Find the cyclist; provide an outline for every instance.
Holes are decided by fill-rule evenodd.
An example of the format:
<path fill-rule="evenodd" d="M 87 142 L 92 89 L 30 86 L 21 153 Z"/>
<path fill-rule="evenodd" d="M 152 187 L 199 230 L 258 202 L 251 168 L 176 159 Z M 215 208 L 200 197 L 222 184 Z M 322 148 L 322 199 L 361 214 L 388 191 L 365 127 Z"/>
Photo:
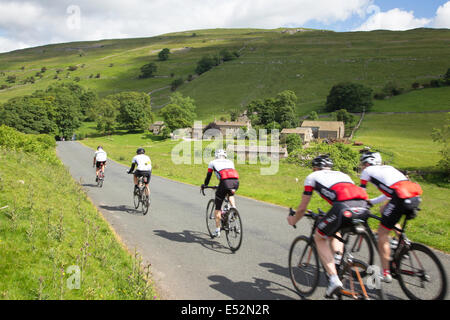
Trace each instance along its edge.
<path fill-rule="evenodd" d="M 218 237 L 220 236 L 221 222 L 221 211 L 222 203 L 228 194 L 231 207 L 236 208 L 234 195 L 239 187 L 239 176 L 234 166 L 234 164 L 231 160 L 227 159 L 227 155 L 226 151 L 222 149 L 218 149 L 215 153 L 215 160 L 213 160 L 209 163 L 208 170 L 204 183 L 201 187 L 203 190 L 209 183 L 213 172 L 220 181 L 215 196 L 215 211 L 216 229 L 213 236 Z"/>
<path fill-rule="evenodd" d="M 146 178 L 145 180 L 146 188 L 148 195 L 150 195 L 149 183 L 151 178 L 152 169 L 151 160 L 145 153 L 145 149 L 139 147 L 136 152 L 136 156 L 133 157 L 131 167 L 128 171 L 129 174 L 134 171 L 134 186 L 135 184 L 134 191 L 138 188 L 138 178 L 142 176 Z M 133 170 L 136 168 L 136 171 Z"/>
<path fill-rule="evenodd" d="M 355 184 L 348 175 L 341 172 L 332 170 L 333 162 L 328 155 L 320 155 L 312 160 L 313 173 L 307 176 L 305 180 L 303 196 L 294 216 L 287 216 L 288 223 L 293 226 L 304 216 L 312 196 L 314 190 L 332 206 L 325 216 L 318 224 L 314 237 L 320 258 L 325 269 L 329 276 L 329 282 L 326 292 L 326 297 L 330 298 L 342 289 L 343 285 L 338 277 L 335 265 L 334 253 L 343 253 L 343 244 L 334 238 L 330 240 L 333 235 L 338 232 L 346 221 L 343 212 L 345 208 L 356 207 L 366 208 L 368 196 L 364 189 L 355 185 Z"/>
<path fill-rule="evenodd" d="M 94 155 L 93 162 L 93 166 L 96 166 L 96 182 L 98 182 L 98 177 L 100 169 L 101 170 L 104 176 L 104 171 L 107 159 L 107 154 L 103 149 L 101 145 L 100 144 L 97 148 L 97 150 Z"/>
<path fill-rule="evenodd" d="M 383 269 L 383 280 L 388 283 L 392 281 L 389 264 L 390 258 L 390 254 L 389 233 L 398 222 L 403 214 L 407 214 L 409 218 L 414 218 L 416 214 L 416 210 L 421 202 L 420 196 L 423 192 L 419 184 L 411 182 L 403 173 L 391 166 L 383 165 L 381 155 L 377 152 L 366 152 L 361 155 L 360 160 L 363 170 L 360 177 L 361 181 L 361 187 L 366 188 L 368 182 L 372 183 L 382 192 L 381 196 L 369 200 L 369 204 L 373 205 L 385 202 L 381 207 L 382 218 L 378 230 L 378 244 L 381 261 Z"/>

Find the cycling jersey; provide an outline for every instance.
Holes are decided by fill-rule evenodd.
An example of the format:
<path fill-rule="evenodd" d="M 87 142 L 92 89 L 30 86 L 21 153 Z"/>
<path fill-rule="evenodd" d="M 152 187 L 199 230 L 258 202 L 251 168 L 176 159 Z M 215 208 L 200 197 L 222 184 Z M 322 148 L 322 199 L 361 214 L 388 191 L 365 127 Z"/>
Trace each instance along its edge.
<path fill-rule="evenodd" d="M 107 160 L 107 153 L 103 150 L 102 149 L 97 151 L 96 150 L 94 157 L 97 162 L 103 162 Z"/>
<path fill-rule="evenodd" d="M 324 199 L 331 204 L 335 202 L 339 202 L 351 200 L 367 200 L 368 198 L 367 192 L 362 188 L 355 185 L 354 183 L 348 175 L 338 171 L 326 170 L 319 170 L 310 174 L 305 180 L 304 195 L 311 195 L 314 190 Z"/>
<path fill-rule="evenodd" d="M 230 179 L 239 179 L 239 177 L 238 173 L 235 169 L 234 164 L 231 160 L 225 159 L 215 159 L 209 163 L 208 169 L 208 173 L 210 173 L 214 172 L 216 176 L 219 180 Z"/>
<path fill-rule="evenodd" d="M 401 199 L 407 199 L 416 197 L 422 194 L 422 189 L 419 185 L 408 180 L 409 179 L 398 170 L 391 166 L 384 165 L 382 166 L 370 166 L 363 170 L 361 174 L 361 187 L 365 188 L 368 182 L 373 183 L 386 197 L 391 198 L 395 196 Z"/>
<path fill-rule="evenodd" d="M 132 170 L 134 170 L 134 167 L 137 166 L 136 170 L 141 171 L 151 171 L 152 167 L 150 158 L 147 155 L 143 154 L 138 154 L 140 155 L 136 155 L 132 160 Z"/>

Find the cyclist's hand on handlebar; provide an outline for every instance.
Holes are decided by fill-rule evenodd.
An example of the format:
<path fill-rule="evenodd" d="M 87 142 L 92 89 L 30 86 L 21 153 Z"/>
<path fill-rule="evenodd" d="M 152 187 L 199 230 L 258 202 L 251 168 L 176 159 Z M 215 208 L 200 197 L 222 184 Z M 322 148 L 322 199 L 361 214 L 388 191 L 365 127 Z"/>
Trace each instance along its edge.
<path fill-rule="evenodd" d="M 287 218 L 288 224 L 294 227 L 295 228 L 296 228 L 294 215 L 296 214 L 296 210 L 295 212 L 291 207 L 289 210 L 289 216 Z"/>
<path fill-rule="evenodd" d="M 369 207 L 370 208 L 372 208 L 374 206 L 373 203 L 372 204 L 370 200 L 366 200 L 367 204 Z"/>

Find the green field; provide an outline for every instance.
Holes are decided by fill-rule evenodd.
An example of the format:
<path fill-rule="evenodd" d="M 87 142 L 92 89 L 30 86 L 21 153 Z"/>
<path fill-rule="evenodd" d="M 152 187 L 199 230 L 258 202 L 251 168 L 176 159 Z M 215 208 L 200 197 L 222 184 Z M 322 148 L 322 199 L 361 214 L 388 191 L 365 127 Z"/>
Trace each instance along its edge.
<path fill-rule="evenodd" d="M 230 109 L 243 107 L 253 99 L 271 97 L 284 90 L 293 90 L 298 97 L 297 114 L 303 115 L 323 107 L 327 94 L 333 85 L 342 81 L 350 81 L 364 84 L 378 91 L 389 81 L 395 81 L 399 86 L 410 88 L 413 81 L 423 83 L 440 77 L 448 69 L 450 30 L 419 29 L 403 32 L 376 31 L 339 33 L 317 30 L 287 34 L 284 28 L 272 30 L 248 29 L 227 29 L 201 30 L 169 34 L 148 38 L 72 43 L 46 46 L 0 54 L 0 72 L 5 73 L 0 78 L 0 85 L 4 84 L 8 75 L 16 75 L 19 81 L 11 88 L 0 91 L 0 103 L 19 95 L 29 94 L 38 89 L 45 89 L 53 80 L 57 69 L 63 69 L 59 76 L 62 80 L 80 78 L 79 84 L 95 90 L 101 96 L 126 90 L 149 92 L 169 86 L 174 79 L 194 74 L 197 61 L 206 54 L 218 54 L 222 48 L 239 51 L 241 55 L 238 59 L 224 63 L 178 88 L 181 93 L 194 99 L 198 107 L 197 112 L 200 119 L 211 119 L 227 113 Z M 138 79 L 140 66 L 153 61 L 158 65 L 157 77 L 149 79 Z M 157 107 L 166 103 L 171 90 L 165 89 L 152 94 L 152 106 Z M 37 78 L 34 84 L 20 84 L 21 80 L 35 75 L 44 65 L 47 69 L 42 79 Z M 172 50 L 169 60 L 162 62 L 157 61 L 157 52 L 166 47 Z M 76 71 L 70 72 L 66 69 L 71 65 L 79 66 Z M 94 78 L 99 72 L 101 78 Z"/>

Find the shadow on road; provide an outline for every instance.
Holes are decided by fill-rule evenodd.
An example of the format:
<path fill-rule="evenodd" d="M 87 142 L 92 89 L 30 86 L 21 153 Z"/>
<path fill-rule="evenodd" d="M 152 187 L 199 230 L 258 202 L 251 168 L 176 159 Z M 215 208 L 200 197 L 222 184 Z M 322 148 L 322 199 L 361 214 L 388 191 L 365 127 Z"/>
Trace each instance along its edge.
<path fill-rule="evenodd" d="M 286 287 L 280 288 L 275 288 L 271 286 L 274 284 L 279 285 L 266 279 L 254 278 L 254 282 L 249 282 L 243 281 L 235 282 L 221 275 L 214 275 L 208 277 L 209 280 L 216 283 L 211 284 L 210 287 L 226 295 L 235 300 L 293 300 L 293 298 L 277 292 L 280 291 L 285 291 Z"/>
<path fill-rule="evenodd" d="M 116 206 L 111 206 L 101 205 L 100 208 L 110 211 L 113 211 L 126 213 L 139 216 L 144 216 L 140 210 L 137 210 L 128 206 L 124 205 Z"/>
<path fill-rule="evenodd" d="M 97 187 L 97 184 L 82 184 L 83 187 Z"/>
<path fill-rule="evenodd" d="M 226 254 L 233 254 L 228 247 L 223 245 L 216 240 L 212 240 L 208 234 L 201 232 L 192 231 L 188 230 L 185 230 L 181 232 L 169 232 L 165 230 L 154 230 L 155 235 L 165 238 L 171 241 L 186 243 L 197 243 L 206 248 L 213 251 Z"/>

